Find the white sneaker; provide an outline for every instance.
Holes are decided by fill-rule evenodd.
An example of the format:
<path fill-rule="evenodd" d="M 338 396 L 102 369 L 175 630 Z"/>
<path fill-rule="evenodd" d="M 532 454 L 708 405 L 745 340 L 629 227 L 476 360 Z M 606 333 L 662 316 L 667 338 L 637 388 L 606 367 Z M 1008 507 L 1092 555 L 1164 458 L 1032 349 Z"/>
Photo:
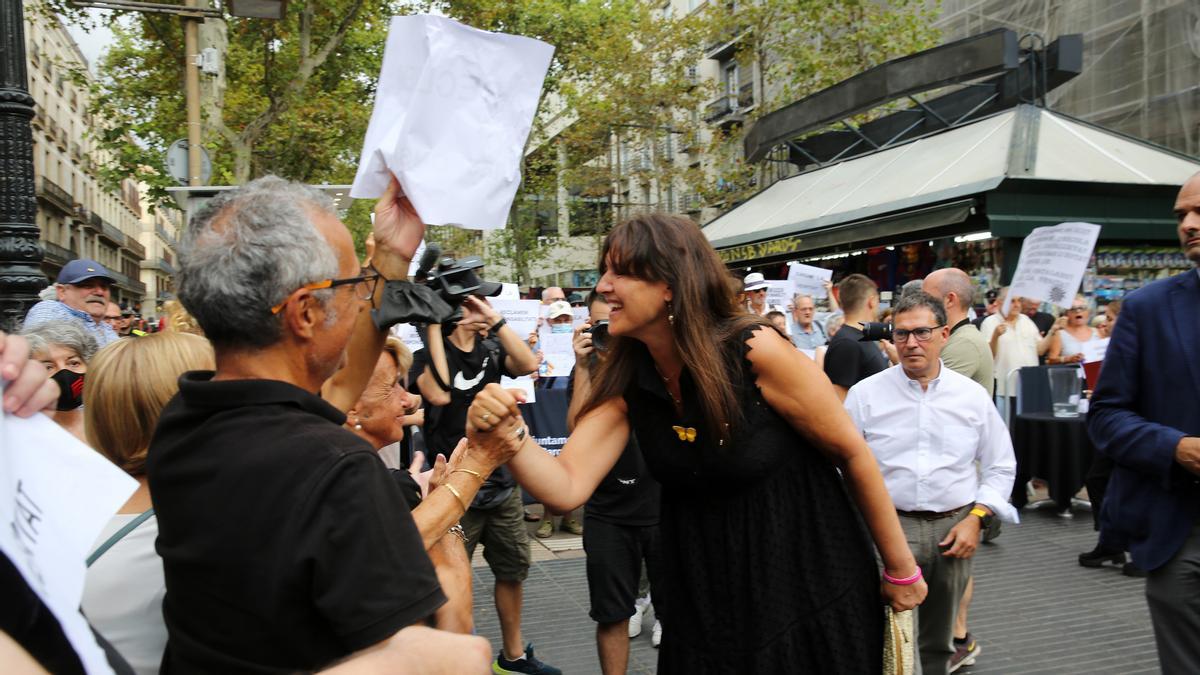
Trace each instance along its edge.
<path fill-rule="evenodd" d="M 658 648 L 661 642 L 662 634 L 662 629 L 661 624 L 656 618 L 656 620 L 652 629 L 651 642 L 652 647 Z"/>
<path fill-rule="evenodd" d="M 631 638 L 635 638 L 642 632 L 643 616 L 649 604 L 649 598 L 638 598 L 635 602 L 635 613 L 629 618 L 628 635 Z"/>

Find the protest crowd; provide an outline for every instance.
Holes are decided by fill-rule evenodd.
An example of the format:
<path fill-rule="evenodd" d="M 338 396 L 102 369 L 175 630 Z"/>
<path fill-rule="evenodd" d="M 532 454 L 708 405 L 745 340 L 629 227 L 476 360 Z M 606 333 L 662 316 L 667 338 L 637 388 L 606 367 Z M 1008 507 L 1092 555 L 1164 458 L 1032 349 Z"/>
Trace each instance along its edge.
<path fill-rule="evenodd" d="M 63 482 L 55 501 L 86 511 L 84 482 L 128 487 L 81 560 L 60 560 L 62 567 L 85 569 L 77 612 L 85 639 L 49 604 L 41 578 L 22 561 L 0 555 L 0 665 L 5 672 L 117 673 L 559 673 L 522 629 L 533 536 L 578 535 L 586 553 L 587 600 L 600 667 L 606 675 L 628 671 L 631 639 L 648 631 L 662 673 L 950 673 L 984 660 L 987 639 L 970 628 L 978 551 L 1019 524 L 1025 496 L 1047 490 L 1046 476 L 1029 475 L 1014 432 L 1028 383 L 1021 370 L 1049 366 L 1050 396 L 1069 385 L 1064 415 L 1083 416 L 1097 454 L 1085 480 L 1098 540 L 1077 562 L 1143 577 L 1163 673 L 1200 673 L 1200 278 L 1200 173 L 1182 186 L 1174 203 L 1180 246 L 1196 269 L 1154 282 L 1102 307 L 1074 288 L 1057 306 L 1016 286 L 981 289 L 963 269 L 943 267 L 889 290 L 862 273 L 828 275 L 773 302 L 767 296 L 782 280 L 727 267 L 694 220 L 669 213 L 642 213 L 614 225 L 603 240 L 593 288 L 531 288 L 522 299 L 484 281 L 486 264 L 418 254 L 427 233 L 417 196 L 390 167 L 383 171 L 365 258 L 323 191 L 269 175 L 216 195 L 192 216 L 180 240 L 177 298 L 154 325 L 109 299 L 116 276 L 94 259 L 68 261 L 14 334 L 0 334 L 4 423 L 85 454 L 92 474 Z M 500 644 L 477 635 L 473 559 L 490 568 Z M 12 532 L 35 541 L 49 512 L 20 492 Z"/>

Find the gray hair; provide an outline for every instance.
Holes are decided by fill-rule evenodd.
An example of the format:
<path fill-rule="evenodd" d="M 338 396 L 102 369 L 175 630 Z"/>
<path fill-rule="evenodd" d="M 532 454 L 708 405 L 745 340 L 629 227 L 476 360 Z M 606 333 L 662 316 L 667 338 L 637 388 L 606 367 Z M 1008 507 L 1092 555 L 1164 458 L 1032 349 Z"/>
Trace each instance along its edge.
<path fill-rule="evenodd" d="M 914 279 L 905 283 L 901 288 L 900 295 L 901 299 L 910 295 L 916 292 L 922 291 L 923 283 L 923 279 Z"/>
<path fill-rule="evenodd" d="M 803 293 L 797 293 L 793 296 L 792 301 L 793 305 L 797 304 L 800 300 L 805 299 L 813 300 L 815 305 L 815 300 L 811 294 Z"/>
<path fill-rule="evenodd" d="M 195 215 L 183 235 L 180 249 L 177 294 L 184 306 L 196 319 L 211 342 L 218 347 L 262 348 L 277 343 L 281 337 L 282 321 L 270 311 L 300 287 L 316 281 L 336 277 L 339 264 L 331 245 L 318 231 L 311 217 L 314 209 L 334 215 L 332 200 L 318 190 L 274 176 L 265 176 L 214 198 Z M 313 293 L 325 304 L 333 293 L 328 289 Z"/>
<path fill-rule="evenodd" d="M 29 343 L 31 354 L 48 353 L 51 346 L 60 346 L 74 351 L 85 363 L 89 362 L 98 350 L 99 346 L 96 338 L 77 321 L 55 320 L 38 324 L 20 331 Z"/>
<path fill-rule="evenodd" d="M 918 290 L 902 296 L 895 308 L 893 314 L 893 320 L 904 312 L 911 311 L 921 308 L 927 308 L 932 312 L 938 325 L 945 325 L 947 321 L 945 308 L 942 301 L 923 291 Z"/>

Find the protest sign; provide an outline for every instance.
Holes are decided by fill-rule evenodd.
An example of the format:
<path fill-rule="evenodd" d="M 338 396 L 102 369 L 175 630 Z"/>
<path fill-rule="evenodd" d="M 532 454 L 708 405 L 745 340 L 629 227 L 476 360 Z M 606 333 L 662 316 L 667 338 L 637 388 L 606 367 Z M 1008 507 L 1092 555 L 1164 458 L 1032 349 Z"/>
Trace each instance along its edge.
<path fill-rule="evenodd" d="M 826 298 L 828 294 L 823 284 L 825 282 L 831 281 L 832 275 L 832 270 L 812 266 L 794 262 L 789 265 L 788 281 L 793 285 L 793 294 L 805 294 L 810 295 L 815 299 L 821 299 Z"/>
<path fill-rule="evenodd" d="M 512 378 L 502 375 L 500 384 L 505 389 L 517 389 L 524 392 L 526 403 L 532 403 L 536 402 L 536 391 L 533 378 L 529 376 L 524 376 L 517 378 Z"/>
<path fill-rule="evenodd" d="M 1051 303 L 1060 307 L 1067 306 L 1077 293 L 1088 265 L 1101 228 L 1093 223 L 1071 222 L 1052 226 L 1035 228 L 1031 234 L 1024 239 L 1016 270 L 1001 312 L 1002 317 L 1007 315 L 1012 297 L 1027 298 Z"/>
<path fill-rule="evenodd" d="M 84 587 L 85 561 L 104 526 L 137 487 L 137 482 L 42 414 L 26 419 L 0 414 L 0 524 L 0 549 L 52 613 L 89 674 L 113 672 L 79 608 Z"/>
<path fill-rule="evenodd" d="M 1101 339 L 1095 339 L 1082 343 L 1082 348 L 1083 362 L 1088 363 L 1103 360 L 1110 340 L 1108 337 Z"/>
<path fill-rule="evenodd" d="M 519 300 L 520 298 L 519 288 L 516 284 L 510 283 L 502 283 L 502 288 L 501 292 L 497 297 L 498 299 L 509 300 Z"/>
<path fill-rule="evenodd" d="M 573 340 L 573 333 L 551 333 L 541 335 L 540 347 L 544 357 L 545 371 L 544 376 L 551 377 L 565 377 L 569 375 L 575 364 L 575 355 L 572 344 Z"/>
<path fill-rule="evenodd" d="M 398 338 L 414 353 L 424 347 L 423 342 L 420 337 L 415 326 L 411 324 L 396 324 L 391 329 L 392 335 Z"/>
<path fill-rule="evenodd" d="M 767 306 L 772 309 L 776 309 L 786 312 L 786 309 L 791 300 L 792 294 L 792 284 L 788 281 L 776 281 L 772 280 L 766 282 L 768 288 L 766 300 Z"/>
<path fill-rule="evenodd" d="M 521 161 L 554 47 L 535 39 L 478 30 L 444 17 L 423 14 L 393 17 L 387 37 L 373 109 L 351 194 L 352 198 L 380 198 L 393 174 L 425 224 L 454 225 L 474 229 L 497 229 L 505 226 L 520 180 Z"/>
<path fill-rule="evenodd" d="M 509 326 L 523 339 L 536 330 L 542 306 L 537 300 L 515 300 L 494 298 L 490 300 L 490 304 L 506 321 Z"/>

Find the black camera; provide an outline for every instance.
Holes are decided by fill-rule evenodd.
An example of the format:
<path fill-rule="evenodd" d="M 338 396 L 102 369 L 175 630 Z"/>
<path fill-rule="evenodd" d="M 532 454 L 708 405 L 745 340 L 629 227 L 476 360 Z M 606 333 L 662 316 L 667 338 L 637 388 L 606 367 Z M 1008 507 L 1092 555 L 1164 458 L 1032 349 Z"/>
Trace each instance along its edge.
<path fill-rule="evenodd" d="M 866 322 L 861 324 L 863 336 L 860 341 L 871 341 L 888 340 L 892 339 L 894 329 L 892 324 L 879 322 Z"/>
<path fill-rule="evenodd" d="M 502 290 L 502 284 L 481 280 L 475 271 L 484 266 L 482 259 L 474 256 L 457 260 L 450 257 L 441 257 L 441 248 L 434 244 L 428 244 L 422 256 L 417 270 L 414 276 L 416 282 L 421 283 L 433 289 L 440 298 L 453 308 L 458 309 L 468 295 L 492 297 L 499 295 Z"/>
<path fill-rule="evenodd" d="M 607 320 L 597 321 L 597 323 L 584 331 L 592 336 L 592 343 L 594 348 L 598 351 L 606 351 L 608 347 L 609 337 L 608 327 L 609 323 Z"/>

